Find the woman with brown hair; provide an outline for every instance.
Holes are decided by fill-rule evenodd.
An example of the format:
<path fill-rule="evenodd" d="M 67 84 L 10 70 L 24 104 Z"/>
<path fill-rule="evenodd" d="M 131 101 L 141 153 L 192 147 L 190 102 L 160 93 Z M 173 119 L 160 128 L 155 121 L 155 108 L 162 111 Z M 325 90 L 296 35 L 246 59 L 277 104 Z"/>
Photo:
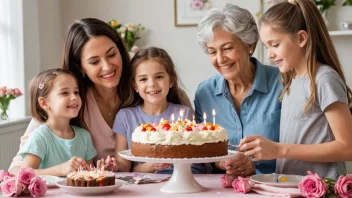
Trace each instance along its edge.
<path fill-rule="evenodd" d="M 67 30 L 64 41 L 62 63 L 61 67 L 71 71 L 78 80 L 80 94 L 82 101 L 82 109 L 77 118 L 71 121 L 71 124 L 84 127 L 90 132 L 93 142 L 98 154 L 94 159 L 94 162 L 109 155 L 114 157 L 115 149 L 115 135 L 112 131 L 113 122 L 116 114 L 120 108 L 124 107 L 128 97 L 128 91 L 127 89 L 128 79 L 131 75 L 129 54 L 124 45 L 122 40 L 114 29 L 104 22 L 100 20 L 92 18 L 85 18 L 74 22 Z M 21 138 L 20 152 L 33 130 L 42 124 L 35 119 L 32 119 L 25 133 Z M 8 170 L 14 174 L 18 171 L 23 162 L 19 152 L 14 158 Z M 118 166 L 113 169 L 117 170 Z"/>

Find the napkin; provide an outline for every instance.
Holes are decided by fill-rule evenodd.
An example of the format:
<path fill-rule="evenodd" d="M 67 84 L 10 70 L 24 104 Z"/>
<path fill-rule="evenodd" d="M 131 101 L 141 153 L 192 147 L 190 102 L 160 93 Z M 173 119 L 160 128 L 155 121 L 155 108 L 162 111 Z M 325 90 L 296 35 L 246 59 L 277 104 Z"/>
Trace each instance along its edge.
<path fill-rule="evenodd" d="M 133 173 L 132 176 L 117 177 L 117 179 L 120 179 L 126 181 L 130 184 L 143 184 L 154 183 L 158 183 L 169 180 L 170 178 L 170 176 L 161 174 L 149 174 L 137 173 Z"/>
<path fill-rule="evenodd" d="M 279 197 L 298 197 L 302 196 L 298 188 L 290 188 L 276 187 L 263 184 L 254 184 L 252 187 L 252 191 L 256 192 L 256 193 L 270 196 Z"/>

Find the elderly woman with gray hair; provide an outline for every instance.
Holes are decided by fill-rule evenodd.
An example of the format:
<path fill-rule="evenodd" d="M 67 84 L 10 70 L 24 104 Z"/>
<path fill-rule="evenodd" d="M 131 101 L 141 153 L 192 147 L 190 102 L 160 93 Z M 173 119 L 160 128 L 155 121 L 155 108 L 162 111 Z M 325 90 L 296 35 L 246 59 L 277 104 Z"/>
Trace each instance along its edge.
<path fill-rule="evenodd" d="M 208 11 L 198 24 L 197 31 L 198 41 L 203 49 L 209 56 L 211 63 L 219 73 L 199 84 L 195 97 L 196 122 L 202 122 L 204 112 L 208 115 L 212 115 L 212 110 L 216 109 L 216 122 L 227 130 L 229 138 L 229 143 L 233 145 L 231 149 L 236 149 L 236 146 L 244 136 L 257 134 L 275 141 L 279 141 L 279 130 L 281 105 L 278 99 L 282 88 L 280 81 L 279 72 L 278 68 L 264 65 L 252 56 L 259 38 L 256 22 L 250 12 L 235 5 L 227 4 L 222 8 L 214 8 Z M 248 176 L 258 173 L 275 173 L 275 160 L 253 162 L 241 153 L 240 153 L 232 159 L 214 163 L 215 170 L 219 171 L 224 170 L 227 174 L 234 175 Z"/>

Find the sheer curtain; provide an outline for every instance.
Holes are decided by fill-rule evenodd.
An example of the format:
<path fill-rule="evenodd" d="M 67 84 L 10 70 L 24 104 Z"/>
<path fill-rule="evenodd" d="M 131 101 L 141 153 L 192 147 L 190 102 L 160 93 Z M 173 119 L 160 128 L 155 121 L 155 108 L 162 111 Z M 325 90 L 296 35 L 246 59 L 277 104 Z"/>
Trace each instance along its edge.
<path fill-rule="evenodd" d="M 22 0 L 0 0 L 0 87 L 5 86 L 9 88 L 18 88 L 24 93 L 24 75 L 23 52 L 23 37 Z M 9 108 L 9 118 L 19 118 L 25 116 L 24 101 L 24 95 L 11 101 Z"/>

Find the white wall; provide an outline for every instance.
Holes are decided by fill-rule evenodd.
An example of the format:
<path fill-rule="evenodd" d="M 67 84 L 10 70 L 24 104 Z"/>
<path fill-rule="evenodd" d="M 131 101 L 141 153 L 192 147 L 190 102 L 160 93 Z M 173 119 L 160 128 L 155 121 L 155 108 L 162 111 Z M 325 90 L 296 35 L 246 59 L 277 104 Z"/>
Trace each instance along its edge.
<path fill-rule="evenodd" d="M 135 43 L 141 47 L 146 47 L 155 46 L 163 48 L 168 52 L 174 61 L 177 68 L 179 76 L 187 92 L 193 103 L 194 94 L 199 83 L 213 75 L 217 72 L 210 63 L 208 56 L 203 53 L 197 42 L 196 35 L 196 27 L 174 27 L 174 0 L 150 0 L 146 1 L 136 0 L 102 0 L 98 1 L 94 0 L 62 0 L 63 4 L 62 9 L 66 11 L 63 17 L 63 26 L 66 27 L 76 19 L 88 17 L 95 17 L 107 22 L 112 19 L 116 19 L 120 23 L 128 23 L 126 22 L 140 23 L 148 29 L 143 34 L 143 38 Z M 238 2 L 243 5 L 247 5 L 250 10 L 259 10 L 259 4 L 252 4 L 260 1 L 248 1 L 230 0 L 233 2 Z"/>

